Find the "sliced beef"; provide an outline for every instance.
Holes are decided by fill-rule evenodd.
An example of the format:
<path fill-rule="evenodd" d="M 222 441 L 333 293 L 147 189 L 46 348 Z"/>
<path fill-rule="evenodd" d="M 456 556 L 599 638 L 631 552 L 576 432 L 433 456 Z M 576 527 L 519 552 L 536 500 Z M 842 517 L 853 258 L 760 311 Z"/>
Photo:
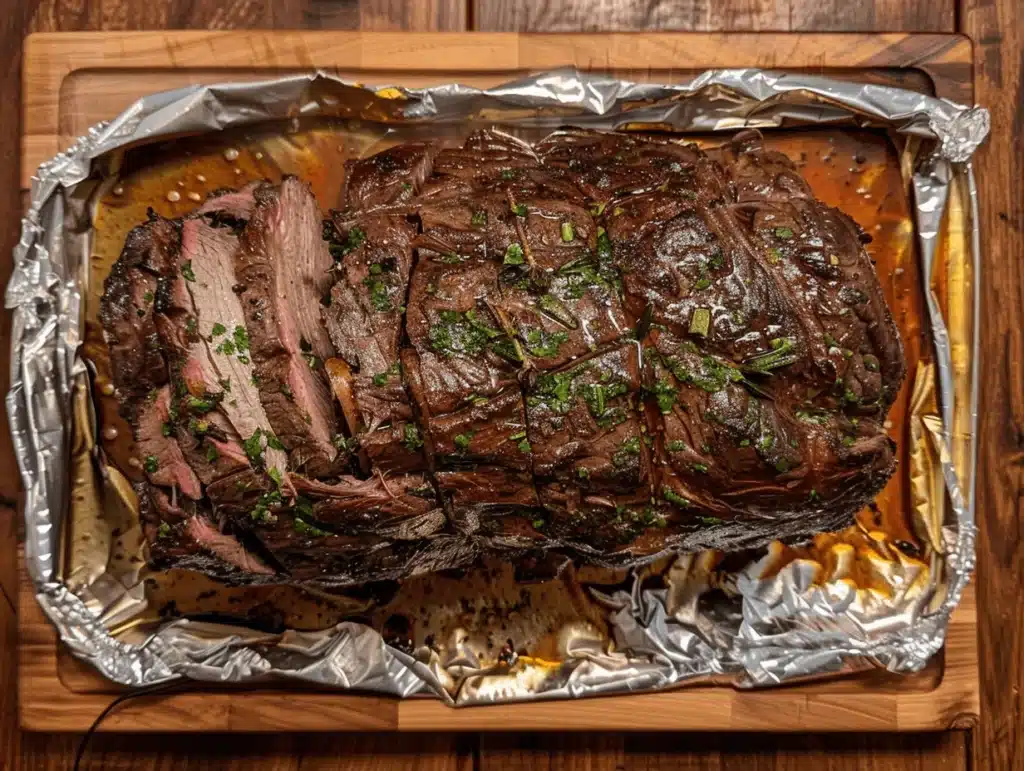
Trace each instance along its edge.
<path fill-rule="evenodd" d="M 290 468 L 316 474 L 328 471 L 337 452 L 331 441 L 336 432 L 333 409 L 321 363 L 334 354 L 326 330 L 320 320 L 320 300 L 327 291 L 332 260 L 322 236 L 322 217 L 308 185 L 293 177 L 286 177 L 279 187 L 263 186 L 255 191 L 256 205 L 241 237 L 235 265 L 236 287 L 244 311 L 247 340 L 260 397 L 273 432 L 289 453 Z"/>
<path fill-rule="evenodd" d="M 177 504 L 163 491 L 157 488 L 142 486 L 139 490 L 140 511 L 149 548 L 151 564 L 158 569 L 174 568 L 195 570 L 232 583 L 249 583 L 265 581 L 274 577 L 275 571 L 260 557 L 250 551 L 233 535 L 220 531 L 213 523 L 208 513 L 191 503 Z"/>
<path fill-rule="evenodd" d="M 128 410 L 153 389 L 167 382 L 167 369 L 154 320 L 153 312 L 160 269 L 166 269 L 169 255 L 176 255 L 180 247 L 180 224 L 160 217 L 151 212 L 149 221 L 131 230 L 121 254 L 105 281 L 99 316 L 110 352 L 113 381 L 121 396 L 122 403 Z"/>
<path fill-rule="evenodd" d="M 171 412 L 171 393 L 167 385 L 153 391 L 138 408 L 135 429 L 135 439 L 140 460 L 150 482 L 155 485 L 180 490 L 182 494 L 194 500 L 202 499 L 202 491 L 199 479 L 186 461 L 174 436 Z"/>
<path fill-rule="evenodd" d="M 334 587 L 465 565 L 487 550 L 526 566 L 572 557 L 609 566 L 634 565 L 679 550 L 752 548 L 842 527 L 882 488 L 895 466 L 895 449 L 882 427 L 905 374 L 901 343 L 864 246 L 867 236 L 847 216 L 820 203 L 787 157 L 766 150 L 757 132 L 745 132 L 710 152 L 670 138 L 572 129 L 556 132 L 533 146 L 498 130 L 474 131 L 460 147 L 410 142 L 348 164 L 341 208 L 325 221 L 308 186 L 293 177 L 217 194 L 181 222 L 152 217 L 133 231 L 106 284 L 101 309 L 119 395 L 133 425 L 148 479 L 139 489 L 154 564 L 190 567 L 236 582 L 296 581 Z"/>
<path fill-rule="evenodd" d="M 578 487 L 585 492 L 642 492 L 649 485 L 650 465 L 645 424 L 637 409 L 641 388 L 639 357 L 636 344 L 610 349 L 562 369 L 541 374 L 526 392 L 527 441 L 532 450 L 534 472 L 539 479 L 553 480 Z"/>
<path fill-rule="evenodd" d="M 235 256 L 239 247 L 238 238 L 230 226 L 212 226 L 204 219 L 189 219 L 183 226 L 183 249 L 192 279 L 184 282 L 197 314 L 194 356 L 205 361 L 200 370 L 209 372 L 213 382 L 203 382 L 201 395 L 216 394 L 216 410 L 225 417 L 233 430 L 235 448 L 218 448 L 220 455 L 227 457 L 245 453 L 239 445 L 247 440 L 259 445 L 260 456 L 253 459 L 268 469 L 274 469 L 283 474 L 287 466 L 287 455 L 273 443 L 268 447 L 264 437 L 272 437 L 274 432 L 260 398 L 242 303 L 235 290 Z"/>
<path fill-rule="evenodd" d="M 403 312 L 413 259 L 412 244 L 417 228 L 403 216 L 365 215 L 348 220 L 337 219 L 324 225 L 337 261 L 335 265 L 336 281 L 330 291 L 329 304 L 323 310 L 324 321 L 337 352 L 350 366 L 369 376 L 386 373 L 397 363 Z"/>
<path fill-rule="evenodd" d="M 423 182 L 430 173 L 433 160 L 437 150 L 435 145 L 417 142 L 403 144 L 377 153 L 367 158 L 346 162 L 345 190 L 343 196 L 347 208 L 351 210 L 364 210 L 411 199 L 419 190 Z"/>

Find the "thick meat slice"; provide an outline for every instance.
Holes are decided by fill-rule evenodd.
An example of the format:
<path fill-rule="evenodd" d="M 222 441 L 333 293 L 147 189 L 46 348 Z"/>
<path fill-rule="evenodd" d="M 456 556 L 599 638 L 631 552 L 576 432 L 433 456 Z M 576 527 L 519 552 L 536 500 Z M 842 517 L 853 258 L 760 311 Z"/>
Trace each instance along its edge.
<path fill-rule="evenodd" d="M 403 369 L 421 414 L 427 417 L 453 412 L 473 399 L 492 396 L 515 383 L 520 356 L 493 310 L 493 298 L 498 295 L 499 264 L 475 260 L 450 264 L 440 260 L 441 255 L 421 249 L 419 264 L 411 282 L 405 330 L 414 349 L 403 351 Z"/>
<path fill-rule="evenodd" d="M 250 469 L 250 461 L 235 430 L 225 417 L 217 412 L 212 412 L 199 419 L 191 419 L 186 423 L 180 422 L 175 426 L 174 435 L 185 459 L 207 490 L 207 496 L 217 502 L 209 487 L 219 479 Z"/>
<path fill-rule="evenodd" d="M 697 349 L 663 333 L 645 353 L 651 388 L 657 395 L 659 420 L 653 420 L 650 430 L 658 436 L 657 453 L 662 462 L 661 497 L 682 509 L 696 508 L 719 519 L 766 517 L 783 509 L 788 513 L 817 510 L 824 500 L 843 502 L 862 500 L 866 490 L 890 475 L 895 463 L 892 442 L 870 422 L 852 421 L 840 412 L 834 414 L 809 406 L 791 405 L 782 400 L 763 398 L 747 375 L 730 362 L 701 354 Z"/>
<path fill-rule="evenodd" d="M 405 201 L 413 197 L 429 174 L 437 145 L 419 142 L 402 144 L 363 159 L 346 162 L 345 190 L 343 197 L 347 208 L 357 211 Z"/>
<path fill-rule="evenodd" d="M 416 227 L 402 216 L 384 215 L 364 215 L 351 219 L 325 223 L 324 231 L 331 236 L 332 248 L 336 258 L 335 271 L 338 277 L 329 294 L 330 304 L 322 310 L 330 337 L 338 353 L 351 367 L 368 376 L 386 373 L 397 363 L 403 312 L 412 261 L 412 242 L 416 234 Z"/>
<path fill-rule="evenodd" d="M 135 437 L 138 453 L 151 484 L 177 489 L 192 500 L 199 500 L 202 496 L 200 481 L 186 461 L 178 444 L 173 435 L 170 410 L 171 402 L 170 390 L 166 385 L 153 391 L 136 411 Z"/>
<path fill-rule="evenodd" d="M 452 527 L 459 533 L 476 534 L 494 539 L 501 539 L 502 544 L 539 541 L 544 539 L 531 525 L 537 518 L 539 502 L 527 462 L 526 466 L 518 469 L 494 466 L 483 466 L 435 472 L 435 476 L 446 507 L 451 514 Z"/>
<path fill-rule="evenodd" d="M 190 503 L 178 505 L 160 489 L 142 485 L 137 488 L 144 530 L 149 548 L 151 564 L 157 569 L 172 568 L 192 569 L 232 583 L 249 583 L 273 577 L 275 571 L 260 557 L 248 550 L 235 536 L 222 532 L 215 527 L 207 514 Z"/>
<path fill-rule="evenodd" d="M 110 352 L 113 381 L 121 396 L 122 404 L 129 407 L 153 389 L 167 382 L 167 369 L 153 317 L 158 275 L 154 267 L 161 268 L 167 265 L 166 253 L 177 254 L 180 247 L 180 224 L 152 214 L 148 222 L 133 229 L 127 237 L 123 251 L 105 281 L 99 316 Z"/>
<path fill-rule="evenodd" d="M 551 479 L 597 493 L 641 491 L 649 485 L 650 466 L 643 421 L 636 408 L 641 386 L 639 360 L 636 344 L 611 349 L 559 370 L 541 374 L 526 392 L 527 435 L 532 448 L 534 473 L 541 479 Z"/>
<path fill-rule="evenodd" d="M 256 203 L 236 254 L 236 287 L 244 310 L 247 336 L 259 392 L 270 426 L 289 453 L 291 469 L 324 474 L 330 467 L 336 453 L 331 441 L 335 433 L 334 416 L 325 377 L 317 364 L 334 355 L 326 331 L 319 318 L 320 300 L 326 291 L 332 261 L 322 237 L 321 215 L 308 185 L 293 177 L 286 177 L 279 187 L 264 186 L 255 191 Z"/>
<path fill-rule="evenodd" d="M 518 388 L 512 387 L 489 398 L 479 396 L 460 409 L 448 414 L 424 416 L 424 423 L 437 468 L 464 468 L 479 464 L 496 465 L 514 469 L 529 468 L 531 451 L 527 436 L 522 397 Z"/>
<path fill-rule="evenodd" d="M 734 230 L 744 232 L 759 254 L 767 255 L 779 293 L 784 295 L 793 317 L 799 321 L 801 339 L 811 361 L 803 374 L 824 390 L 815 403 L 829 410 L 843 408 L 851 414 L 873 416 L 885 413 L 894 400 L 906 372 L 902 344 L 881 291 L 877 275 L 862 244 L 871 240 L 848 216 L 817 201 L 787 156 L 764 150 L 759 132 L 741 134 L 723 148 L 729 175 L 737 189 L 739 205 L 730 213 Z"/>
<path fill-rule="evenodd" d="M 205 394 L 217 394 L 217 410 L 226 418 L 236 437 L 235 445 L 255 437 L 263 453 L 252 459 L 284 474 L 288 459 L 282 450 L 259 441 L 262 436 L 273 436 L 273 431 L 259 396 L 241 301 L 235 291 L 235 254 L 238 248 L 238 239 L 229 226 L 211 227 L 204 219 L 189 219 L 183 225 L 183 253 L 188 259 L 190 280 L 185 283 L 197 312 L 197 338 L 194 344 L 196 355 L 209 363 L 202 368 L 211 372 L 216 381 L 201 384 Z M 217 448 L 218 454 L 229 457 L 239 454 L 226 448 Z"/>
<path fill-rule="evenodd" d="M 254 204 L 253 194 L 261 183 L 255 182 L 248 184 L 239 190 L 227 189 L 216 191 L 200 206 L 195 210 L 194 215 L 203 215 L 214 225 L 231 228 L 235 235 L 239 235 L 250 217 Z"/>

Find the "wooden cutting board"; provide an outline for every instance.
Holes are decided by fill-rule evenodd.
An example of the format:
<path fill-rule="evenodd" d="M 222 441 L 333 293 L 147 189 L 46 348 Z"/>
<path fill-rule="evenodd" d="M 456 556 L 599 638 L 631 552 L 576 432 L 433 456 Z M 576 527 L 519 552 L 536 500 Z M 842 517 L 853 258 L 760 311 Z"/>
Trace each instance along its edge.
<path fill-rule="evenodd" d="M 933 34 L 649 33 L 539 35 L 507 33 L 216 32 L 164 31 L 135 33 L 61 33 L 30 36 L 25 43 L 23 104 L 22 187 L 27 188 L 35 169 L 99 121 L 111 118 L 143 94 L 192 84 L 229 80 L 256 80 L 318 68 L 355 81 L 419 86 L 454 81 L 486 87 L 539 70 L 570 65 L 635 80 L 677 82 L 707 68 L 758 67 L 800 70 L 924 91 L 965 103 L 973 102 L 971 44 L 965 37 Z M 399 701 L 377 696 L 303 690 L 197 690 L 145 697 L 125 703 L 102 723 L 99 730 L 122 731 L 598 730 L 917 731 L 965 727 L 975 722 L 979 709 L 975 599 L 970 590 L 952 619 L 945 650 L 921 673 L 904 677 L 876 671 L 842 679 L 746 693 L 729 688 L 693 687 L 665 693 L 456 709 L 430 699 Z M 27 576 L 22 569 L 19 623 L 19 704 L 21 724 L 26 730 L 83 731 L 120 690 L 69 654 L 35 601 Z"/>

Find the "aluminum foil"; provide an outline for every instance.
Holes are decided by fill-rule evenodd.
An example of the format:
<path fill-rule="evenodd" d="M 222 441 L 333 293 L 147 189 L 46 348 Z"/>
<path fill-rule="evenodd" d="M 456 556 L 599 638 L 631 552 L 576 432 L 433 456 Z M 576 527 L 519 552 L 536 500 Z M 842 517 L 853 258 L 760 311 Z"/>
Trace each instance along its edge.
<path fill-rule="evenodd" d="M 978 273 L 977 194 L 969 159 L 989 131 L 988 112 L 910 91 L 791 73 L 741 69 L 708 71 L 683 85 L 642 84 L 568 70 L 543 73 L 485 91 L 452 84 L 423 89 L 360 87 L 320 72 L 262 82 L 191 87 L 145 97 L 38 169 L 5 302 L 14 311 L 8 411 L 25 490 L 26 562 L 40 604 L 73 652 L 115 682 L 136 687 L 181 678 L 220 682 L 301 681 L 396 695 L 433 694 L 452 705 L 653 690 L 698 681 L 753 686 L 880 665 L 898 673 L 919 670 L 943 644 L 945 628 L 974 566 L 973 467 L 975 452 Z M 913 501 L 922 518 L 929 559 L 913 559 L 869 524 L 840 537 L 821 536 L 810 549 L 796 552 L 778 544 L 738 569 L 716 552 L 680 555 L 626 574 L 591 576 L 570 566 L 548 584 L 517 589 L 507 566 L 485 566 L 476 578 L 417 577 L 404 584 L 397 597 L 370 611 L 381 619 L 432 596 L 430 636 L 385 642 L 378 625 L 345 619 L 314 630 L 268 631 L 185 618 L 140 620 L 150 603 L 139 571 L 69 575 L 66 555 L 73 483 L 84 484 L 95 432 L 81 348 L 83 301 L 90 236 L 87 202 L 97 186 L 97 166 L 114 150 L 171 137 L 309 116 L 339 116 L 398 126 L 480 122 L 537 128 L 562 125 L 692 132 L 821 125 L 878 127 L 903 140 L 934 360 L 918 368 L 911 415 Z M 967 326 L 949 330 L 932 282 L 940 234 L 947 224 L 953 191 L 966 232 Z M 552 633 L 529 650 L 493 649 L 497 620 L 528 638 L 542 622 Z M 856 564 L 871 570 L 875 589 L 851 580 Z"/>

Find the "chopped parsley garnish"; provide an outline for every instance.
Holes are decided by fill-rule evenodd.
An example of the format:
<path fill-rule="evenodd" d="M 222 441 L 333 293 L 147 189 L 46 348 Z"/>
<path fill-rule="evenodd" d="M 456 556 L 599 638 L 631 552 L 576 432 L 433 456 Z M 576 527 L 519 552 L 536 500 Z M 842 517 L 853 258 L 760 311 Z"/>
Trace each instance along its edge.
<path fill-rule="evenodd" d="M 211 335 L 215 337 L 225 334 L 227 330 L 225 326 L 219 322 L 213 324 L 211 331 Z"/>
<path fill-rule="evenodd" d="M 780 261 L 782 256 L 781 252 L 778 248 L 772 247 L 768 249 L 768 262 L 773 265 L 778 264 Z"/>
<path fill-rule="evenodd" d="M 386 370 L 376 374 L 372 377 L 372 381 L 375 386 L 382 386 L 386 385 L 390 378 L 399 374 L 400 370 L 400 364 L 396 361 Z"/>
<path fill-rule="evenodd" d="M 191 260 L 185 262 L 181 267 L 181 274 L 187 281 L 191 282 L 195 282 L 196 278 L 193 269 Z"/>
<path fill-rule="evenodd" d="M 358 441 L 357 437 L 353 437 L 347 438 L 341 434 L 337 434 L 331 440 L 334 447 L 342 452 L 354 453 L 358 446 Z"/>
<path fill-rule="evenodd" d="M 711 284 L 711 279 L 705 276 L 702 276 L 695 282 L 694 287 L 697 290 L 703 290 L 708 288 Z"/>
<path fill-rule="evenodd" d="M 168 538 L 171 532 L 171 526 L 166 522 L 161 522 L 157 529 L 157 537 L 161 539 Z"/>
<path fill-rule="evenodd" d="M 327 533 L 307 522 L 303 519 L 296 517 L 293 520 L 293 527 L 295 531 L 301 535 L 312 537 L 322 537 L 328 534 Z"/>
<path fill-rule="evenodd" d="M 187 333 L 190 338 L 196 338 L 198 332 L 197 322 L 194 316 L 189 316 L 186 321 L 185 325 Z"/>
<path fill-rule="evenodd" d="M 188 395 L 185 400 L 187 408 L 192 411 L 198 412 L 202 414 L 212 411 L 217 405 L 217 399 L 203 398 L 192 395 Z"/>
<path fill-rule="evenodd" d="M 155 455 L 147 455 L 144 460 L 143 466 L 145 471 L 151 474 L 156 472 L 159 468 L 159 461 Z"/>
<path fill-rule="evenodd" d="M 323 239 L 328 241 L 330 254 L 335 261 L 339 261 L 343 257 L 356 249 L 362 244 L 366 237 L 365 231 L 358 227 L 354 227 L 349 230 L 344 240 L 339 241 L 336 237 L 333 225 L 329 220 L 324 220 Z"/>
<path fill-rule="evenodd" d="M 681 508 L 688 508 L 691 506 L 691 502 L 668 487 L 663 487 L 662 491 L 662 495 L 665 500 Z"/>
<path fill-rule="evenodd" d="M 424 443 L 418 428 L 415 424 L 408 423 L 404 426 L 402 443 L 409 451 L 414 452 L 420 449 Z"/>
<path fill-rule="evenodd" d="M 170 423 L 164 421 L 161 425 L 161 435 L 168 438 L 171 434 L 172 429 Z"/>
<path fill-rule="evenodd" d="M 504 180 L 510 180 L 514 179 L 517 173 L 515 169 L 503 169 L 500 174 L 501 178 Z"/>
<path fill-rule="evenodd" d="M 689 333 L 705 337 L 708 335 L 711 321 L 711 312 L 710 308 L 698 307 L 693 310 L 690 323 Z"/>
<path fill-rule="evenodd" d="M 681 452 L 687 450 L 687 445 L 685 441 L 679 440 L 672 440 L 666 444 L 666 449 L 670 452 Z"/>
<path fill-rule="evenodd" d="M 640 441 L 639 437 L 633 437 L 622 442 L 622 443 L 613 455 L 612 462 L 615 467 L 620 468 L 629 465 L 633 457 L 640 455 Z"/>
<path fill-rule="evenodd" d="M 143 301 L 148 304 L 154 300 L 154 296 L 152 291 L 147 290 L 143 296 Z"/>
<path fill-rule="evenodd" d="M 707 474 L 708 470 L 708 465 L 701 463 L 696 463 L 692 465 L 692 470 L 697 473 Z"/>
<path fill-rule="evenodd" d="M 508 358 L 503 352 L 498 350 L 498 344 L 509 342 L 504 333 L 481 320 L 475 310 L 471 309 L 464 312 L 446 310 L 439 312 L 439 321 L 430 328 L 428 338 L 431 348 L 442 355 L 451 355 L 457 353 L 469 355 L 476 355 L 489 348 Z"/>
<path fill-rule="evenodd" d="M 454 252 L 441 254 L 434 257 L 433 260 L 444 264 L 458 264 L 463 262 L 468 258 L 460 255 Z"/>
<path fill-rule="evenodd" d="M 751 369 L 760 372 L 767 372 L 796 362 L 798 357 L 794 352 L 796 348 L 796 341 L 792 338 L 775 338 L 770 341 L 771 350 L 754 356 L 746 360 L 744 364 Z"/>
<path fill-rule="evenodd" d="M 863 364 L 865 369 L 872 372 L 876 372 L 880 370 L 879 361 L 875 356 L 869 354 L 863 356 Z"/>
<path fill-rule="evenodd" d="M 508 265 L 522 265 L 525 261 L 524 252 L 522 247 L 519 243 L 513 242 L 507 248 L 504 255 L 503 264 Z"/>
<path fill-rule="evenodd" d="M 458 453 L 463 453 L 468 451 L 472 438 L 476 432 L 469 431 L 469 432 L 457 434 L 454 438 L 454 442 L 455 448 Z"/>
<path fill-rule="evenodd" d="M 244 440 L 242 444 L 243 450 L 250 461 L 255 465 L 261 465 L 263 461 L 264 445 L 263 441 L 264 437 L 264 432 L 258 427 L 249 438 Z"/>
<path fill-rule="evenodd" d="M 268 470 L 268 475 L 275 484 L 276 487 L 280 488 L 284 482 L 282 472 L 277 468 L 275 467 Z"/>
<path fill-rule="evenodd" d="M 283 501 L 280 491 L 275 490 L 262 495 L 253 509 L 250 513 L 251 518 L 258 523 L 267 524 L 271 524 L 277 522 L 277 516 L 271 511 L 271 507 L 280 506 Z"/>
<path fill-rule="evenodd" d="M 566 305 L 556 295 L 547 293 L 540 296 L 537 300 L 537 305 L 540 310 L 564 326 L 570 329 L 577 329 L 579 326 L 579 321 Z"/>
<path fill-rule="evenodd" d="M 702 523 L 709 526 L 721 524 L 725 521 L 721 519 L 716 517 L 703 516 L 699 518 Z"/>
<path fill-rule="evenodd" d="M 530 329 L 523 336 L 526 349 L 531 355 L 540 358 L 548 358 L 557 356 L 560 346 L 569 340 L 567 333 L 561 331 L 549 333 L 539 329 Z"/>
<path fill-rule="evenodd" d="M 482 210 L 473 213 L 471 217 L 471 225 L 474 227 L 485 227 L 488 221 L 488 215 L 486 211 Z"/>
<path fill-rule="evenodd" d="M 529 454 L 532 453 L 532 448 L 530 443 L 526 438 L 520 440 L 517 446 L 520 451 L 525 454 Z"/>
<path fill-rule="evenodd" d="M 213 463 L 217 461 L 219 457 L 219 453 L 215 445 L 208 443 L 206 447 L 205 457 L 208 462 Z"/>
<path fill-rule="evenodd" d="M 519 217 L 526 217 L 528 213 L 527 205 L 520 203 L 511 206 L 511 209 L 514 214 Z"/>
<path fill-rule="evenodd" d="M 381 278 L 376 278 L 371 275 L 363 279 L 363 283 L 367 288 L 369 293 L 371 305 L 376 312 L 388 312 L 394 309 L 390 298 L 387 284 Z"/>
<path fill-rule="evenodd" d="M 777 227 L 774 231 L 777 238 L 784 239 L 788 239 L 792 238 L 794 234 L 792 229 L 787 227 Z"/>
<path fill-rule="evenodd" d="M 655 385 L 652 393 L 655 395 L 659 409 L 662 414 L 670 414 L 677 398 L 677 389 L 665 378 L 661 378 Z"/>

